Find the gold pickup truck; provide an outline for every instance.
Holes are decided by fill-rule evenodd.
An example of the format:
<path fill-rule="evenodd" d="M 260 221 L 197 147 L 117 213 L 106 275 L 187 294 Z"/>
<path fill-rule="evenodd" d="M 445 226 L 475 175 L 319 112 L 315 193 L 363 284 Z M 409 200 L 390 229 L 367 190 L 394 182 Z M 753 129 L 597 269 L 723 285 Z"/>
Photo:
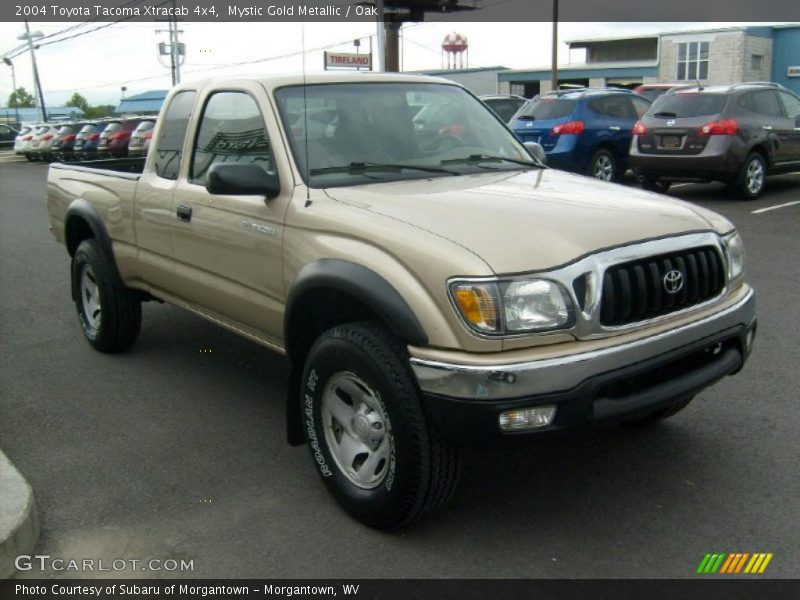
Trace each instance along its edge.
<path fill-rule="evenodd" d="M 706 386 L 741 369 L 751 349 L 756 327 L 754 291 L 744 282 L 744 251 L 735 227 L 722 216 L 688 203 L 547 168 L 537 148 L 523 146 L 492 111 L 459 85 L 429 77 L 355 73 L 311 76 L 216 79 L 182 84 L 171 91 L 161 112 L 148 157 L 52 165 L 48 177 L 48 207 L 52 230 L 71 256 L 72 295 L 84 337 L 100 352 L 128 351 L 139 333 L 142 301 L 155 299 L 177 305 L 288 356 L 291 371 L 286 410 L 289 443 L 307 444 L 322 480 L 338 502 L 354 517 L 375 528 L 397 528 L 440 507 L 456 489 L 460 447 L 629 421 L 650 422 L 675 414 Z"/>

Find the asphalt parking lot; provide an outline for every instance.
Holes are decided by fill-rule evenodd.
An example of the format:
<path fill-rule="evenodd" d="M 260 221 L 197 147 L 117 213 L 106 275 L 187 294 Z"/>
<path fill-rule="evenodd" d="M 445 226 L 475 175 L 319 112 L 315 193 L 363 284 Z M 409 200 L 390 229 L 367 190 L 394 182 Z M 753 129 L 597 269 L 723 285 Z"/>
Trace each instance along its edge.
<path fill-rule="evenodd" d="M 800 204 L 753 213 L 800 199 L 800 173 L 773 179 L 761 200 L 746 203 L 733 199 L 722 185 L 687 185 L 674 188 L 669 194 L 718 211 L 737 223 L 747 247 L 749 280 L 758 291 L 760 327 L 754 353 L 744 371 L 704 392 L 681 415 L 650 429 L 625 428 L 580 439 L 556 439 L 503 450 L 472 451 L 466 455 L 461 486 L 446 511 L 401 533 L 387 534 L 369 530 L 344 515 L 322 486 L 306 450 L 285 444 L 283 401 L 287 372 L 283 358 L 181 310 L 154 303 L 145 304 L 142 335 L 130 354 L 110 356 L 97 353 L 83 340 L 69 295 L 68 256 L 49 233 L 45 202 L 46 165 L 0 162 L 0 446 L 28 478 L 35 490 L 43 528 L 37 553 L 67 558 L 148 558 L 193 560 L 193 572 L 140 574 L 146 576 L 336 578 L 411 577 L 691 577 L 706 552 L 771 552 L 775 555 L 763 577 L 797 577 L 800 573 L 800 470 L 797 463 L 800 389 Z M 72 573 L 32 570 L 24 576 L 76 576 Z"/>

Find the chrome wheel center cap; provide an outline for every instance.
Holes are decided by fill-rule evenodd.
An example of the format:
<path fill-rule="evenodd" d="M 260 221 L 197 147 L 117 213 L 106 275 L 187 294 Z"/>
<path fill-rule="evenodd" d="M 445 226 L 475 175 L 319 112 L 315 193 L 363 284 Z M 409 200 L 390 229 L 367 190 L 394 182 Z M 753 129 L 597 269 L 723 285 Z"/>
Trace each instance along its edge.
<path fill-rule="evenodd" d="M 385 428 L 379 414 L 366 406 L 362 406 L 353 419 L 352 425 L 354 434 L 363 442 L 367 444 L 374 444 L 382 440 L 385 434 Z"/>

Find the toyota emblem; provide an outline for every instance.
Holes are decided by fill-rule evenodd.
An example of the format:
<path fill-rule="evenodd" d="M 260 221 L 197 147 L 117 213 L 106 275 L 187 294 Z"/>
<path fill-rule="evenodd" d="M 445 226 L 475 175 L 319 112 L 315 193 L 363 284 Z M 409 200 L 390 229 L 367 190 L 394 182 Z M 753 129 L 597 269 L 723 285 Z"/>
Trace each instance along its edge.
<path fill-rule="evenodd" d="M 666 292 L 670 294 L 675 294 L 682 289 L 684 282 L 683 274 L 678 270 L 672 270 L 667 272 L 663 278 L 663 285 Z"/>

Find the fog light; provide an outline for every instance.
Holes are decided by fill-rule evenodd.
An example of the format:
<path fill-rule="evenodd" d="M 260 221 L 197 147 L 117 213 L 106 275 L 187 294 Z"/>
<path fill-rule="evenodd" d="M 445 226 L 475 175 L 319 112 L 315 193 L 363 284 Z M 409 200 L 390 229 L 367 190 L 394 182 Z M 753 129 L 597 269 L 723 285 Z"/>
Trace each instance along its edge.
<path fill-rule="evenodd" d="M 501 431 L 509 432 L 541 428 L 550 425 L 553 421 L 556 411 L 556 406 L 549 405 L 538 407 L 507 411 L 500 414 L 498 420 Z"/>

